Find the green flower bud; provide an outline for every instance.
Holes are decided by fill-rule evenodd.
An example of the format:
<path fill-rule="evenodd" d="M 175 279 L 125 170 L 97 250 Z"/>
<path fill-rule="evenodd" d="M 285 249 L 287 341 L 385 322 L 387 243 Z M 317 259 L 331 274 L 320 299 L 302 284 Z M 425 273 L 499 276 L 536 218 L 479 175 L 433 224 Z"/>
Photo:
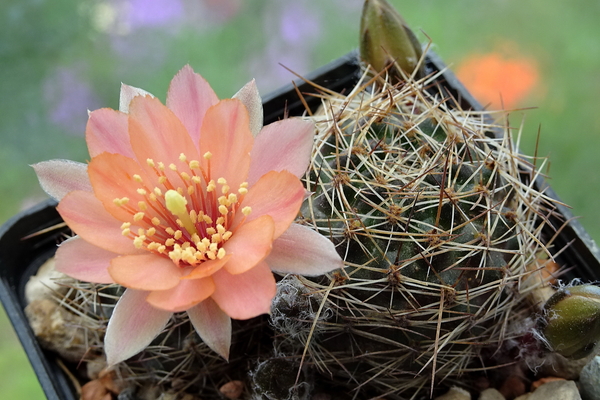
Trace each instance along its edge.
<path fill-rule="evenodd" d="M 362 59 L 373 67 L 375 71 L 381 72 L 393 62 L 408 75 L 413 73 L 422 55 L 421 47 L 415 35 L 407 25 L 399 13 L 385 0 L 365 0 L 362 12 L 360 32 L 360 55 Z M 393 77 L 402 80 L 402 74 L 397 71 L 390 69 L 390 73 Z M 417 73 L 417 78 L 424 76 L 422 66 Z"/>
<path fill-rule="evenodd" d="M 549 298 L 544 307 L 544 316 L 540 322 L 541 331 L 552 350 L 566 357 L 582 358 L 589 354 L 600 339 L 600 287 L 587 284 L 583 285 L 562 288 Z"/>

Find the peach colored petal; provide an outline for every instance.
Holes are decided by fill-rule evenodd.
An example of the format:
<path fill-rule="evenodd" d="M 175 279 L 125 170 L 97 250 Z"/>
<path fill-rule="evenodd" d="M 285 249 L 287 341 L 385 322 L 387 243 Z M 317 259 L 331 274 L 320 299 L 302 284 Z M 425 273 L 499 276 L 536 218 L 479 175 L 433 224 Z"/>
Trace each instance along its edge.
<path fill-rule="evenodd" d="M 152 305 L 157 308 L 173 312 L 178 312 L 185 311 L 196 305 L 211 296 L 215 289 L 215 285 L 211 276 L 206 278 L 198 279 L 181 280 L 177 286 L 169 290 L 155 291 L 150 292 L 146 300 Z"/>
<path fill-rule="evenodd" d="M 263 127 L 263 113 L 262 100 L 259 93 L 254 79 L 241 88 L 232 98 L 239 99 L 245 106 L 249 114 L 250 130 L 255 138 Z"/>
<path fill-rule="evenodd" d="M 198 74 L 194 72 L 191 66 L 187 65 L 177 73 L 171 82 L 167 96 L 166 104 L 181 121 L 187 130 L 194 143 L 198 146 L 200 134 L 200 128 L 206 112 L 208 108 L 216 104 L 219 100 L 217 96 L 206 80 Z"/>
<path fill-rule="evenodd" d="M 172 315 L 172 312 L 156 309 L 145 301 L 148 292 L 127 289 L 120 298 L 116 305 L 108 324 L 104 340 L 104 348 L 109 366 L 114 365 L 131 357 L 138 353 L 148 346 L 156 336 L 162 332 Z"/>
<path fill-rule="evenodd" d="M 68 160 L 52 160 L 45 161 L 32 165 L 42 188 L 46 193 L 56 200 L 60 201 L 67 193 L 77 190 L 92 192 L 92 187 L 88 177 L 86 164 Z"/>
<path fill-rule="evenodd" d="M 237 228 L 231 238 L 223 246 L 230 258 L 224 268 L 231 274 L 240 274 L 249 270 L 265 258 L 271 250 L 275 226 L 272 217 L 268 215 L 264 215 L 256 219 L 246 223 Z"/>
<path fill-rule="evenodd" d="M 95 197 L 93 193 L 82 191 L 74 191 L 67 194 L 57 206 L 57 210 L 66 223 L 76 234 L 89 243 L 109 251 L 120 254 L 134 254 L 139 251 L 134 247 L 132 240 L 122 235 L 122 231 L 120 227 L 122 222 L 117 220 L 108 213 L 104 208 L 101 202 Z"/>
<path fill-rule="evenodd" d="M 220 269 L 228 262 L 231 257 L 230 255 L 227 255 L 221 259 L 209 260 L 204 262 L 193 269 L 191 273 L 182 277 L 182 279 L 194 279 L 203 278 L 211 275 Z"/>
<path fill-rule="evenodd" d="M 298 118 L 291 118 L 272 123 L 264 127 L 256 138 L 254 146 L 251 152 L 252 161 L 248 178 L 248 182 L 251 186 L 263 175 L 272 170 L 277 171 L 287 170 L 298 177 L 302 176 L 308 167 L 313 146 L 315 128 L 313 122 L 302 120 Z"/>
<path fill-rule="evenodd" d="M 343 268 L 343 262 L 336 250 L 332 242 L 324 236 L 308 227 L 293 223 L 279 238 L 274 241 L 272 251 L 265 260 L 272 270 L 277 272 L 299 274 L 306 276 L 315 276 L 323 274 L 339 268 Z"/>
<path fill-rule="evenodd" d="M 236 99 L 229 99 L 221 101 L 207 110 L 201 129 L 200 142 L 200 151 L 203 155 L 206 151 L 212 153 L 210 164 L 211 176 L 215 181 L 222 177 L 226 179 L 230 187 L 235 191 L 242 182 L 246 181 L 250 163 L 250 153 L 254 140 L 250 130 L 248 113 L 242 102 Z M 202 165 L 206 169 L 209 162 L 203 158 Z"/>
<path fill-rule="evenodd" d="M 233 275 L 223 269 L 212 275 L 216 285 L 215 291 L 212 295 L 212 299 L 218 304 L 220 308 L 232 318 L 242 320 L 251 318 L 270 312 L 271 304 L 276 292 L 276 285 L 274 276 L 266 263 L 262 262 L 243 274 Z"/>
<path fill-rule="evenodd" d="M 179 168 L 188 168 L 179 159 L 181 153 L 185 154 L 188 160 L 194 160 L 199 158 L 195 144 L 182 123 L 173 112 L 161 103 L 158 99 L 138 96 L 131 101 L 129 117 L 129 131 L 132 148 L 139 163 L 147 172 L 147 176 L 156 176 L 155 171 L 148 166 L 147 160 L 152 159 L 157 165 L 160 161 L 166 166 L 165 173 L 173 185 L 181 184 L 181 179 L 177 172 L 172 171 L 168 166 L 172 163 Z"/>
<path fill-rule="evenodd" d="M 150 93 L 142 89 L 124 84 L 122 82 L 121 86 L 119 102 L 119 110 L 123 113 L 128 113 L 130 104 L 132 99 L 137 96 L 146 96 L 155 97 Z"/>
<path fill-rule="evenodd" d="M 226 360 L 228 360 L 231 343 L 232 330 L 231 323 L 231 318 L 219 308 L 219 306 L 210 298 L 208 298 L 197 305 L 187 310 L 187 313 L 193 326 L 200 337 L 206 345 Z"/>
<path fill-rule="evenodd" d="M 276 172 L 272 171 L 261 177 L 257 183 L 251 187 L 242 202 L 241 207 L 249 206 L 252 210 L 251 214 L 247 217 L 247 221 L 251 221 L 265 215 L 269 215 L 274 219 L 275 227 L 274 238 L 278 237 L 287 229 L 297 216 L 301 205 L 304 198 L 305 190 L 300 180 L 294 175 L 287 171 Z M 234 225 L 244 216 L 239 213 L 235 216 Z"/>
<path fill-rule="evenodd" d="M 179 284 L 182 274 L 182 270 L 173 263 L 170 259 L 149 253 L 144 254 L 128 255 L 115 258 L 111 262 L 108 271 L 114 281 L 125 287 L 140 290 L 150 291 L 171 289 Z"/>
<path fill-rule="evenodd" d="M 55 256 L 56 264 L 56 270 L 77 279 L 89 282 L 106 284 L 111 283 L 115 283 L 108 271 L 108 267 L 112 259 L 118 256 L 116 253 L 110 252 L 88 243 L 79 237 L 75 236 L 60 244 Z"/>
<path fill-rule="evenodd" d="M 148 187 L 153 188 L 155 184 L 155 179 L 148 178 L 144 171 L 137 162 L 132 159 L 119 154 L 102 153 L 91 160 L 88 166 L 88 174 L 96 196 L 102 203 L 105 209 L 113 216 L 117 219 L 124 222 L 133 222 L 133 216 L 138 208 L 138 202 L 143 201 L 147 202 L 146 197 L 136 192 L 138 188 Z M 129 199 L 128 207 L 118 206 L 114 203 L 114 199 L 121 199 L 125 197 Z M 142 178 L 143 182 L 139 183 L 134 180 L 133 175 L 138 175 Z M 136 211 L 132 212 L 127 210 L 133 207 Z"/>
<path fill-rule="evenodd" d="M 86 140 L 90 156 L 93 157 L 104 152 L 120 154 L 129 157 L 133 157 L 133 153 L 129 139 L 127 115 L 121 112 L 107 108 L 103 108 L 90 113 L 86 129 Z"/>

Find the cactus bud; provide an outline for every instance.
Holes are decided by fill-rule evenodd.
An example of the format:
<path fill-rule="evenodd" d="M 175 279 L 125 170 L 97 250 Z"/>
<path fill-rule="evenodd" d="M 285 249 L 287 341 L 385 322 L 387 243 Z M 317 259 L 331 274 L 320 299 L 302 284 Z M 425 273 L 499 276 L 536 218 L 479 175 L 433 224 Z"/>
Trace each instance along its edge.
<path fill-rule="evenodd" d="M 600 287 L 588 284 L 577 286 L 560 288 L 544 305 L 544 316 L 540 322 L 542 332 L 552 350 L 566 357 L 582 358 L 589 354 L 600 339 Z"/>
<path fill-rule="evenodd" d="M 420 45 L 415 35 L 407 25 L 399 13 L 385 0 L 365 0 L 362 12 L 360 32 L 360 55 L 362 59 L 373 67 L 375 71 L 380 72 L 393 63 L 407 74 L 411 75 L 417 66 L 422 54 Z M 403 74 L 395 70 L 390 70 L 390 74 L 401 80 Z M 423 76 L 422 67 L 417 73 L 417 79 Z"/>

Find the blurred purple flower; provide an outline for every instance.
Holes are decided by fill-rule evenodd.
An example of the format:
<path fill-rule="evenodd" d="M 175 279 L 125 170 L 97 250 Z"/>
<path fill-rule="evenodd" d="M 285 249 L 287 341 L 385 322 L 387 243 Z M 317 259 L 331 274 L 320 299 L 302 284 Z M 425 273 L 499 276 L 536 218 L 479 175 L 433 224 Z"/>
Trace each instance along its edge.
<path fill-rule="evenodd" d="M 310 8 L 300 3 L 287 4 L 282 8 L 280 18 L 280 33 L 283 40 L 289 44 L 302 46 L 306 41 L 320 36 L 321 28 L 321 24 L 317 14 Z"/>
<path fill-rule="evenodd" d="M 185 15 L 183 6 L 181 0 L 129 0 L 127 4 L 126 11 L 124 18 L 126 24 L 132 29 L 143 27 L 148 27 L 161 26 L 175 22 L 179 20 Z"/>
<path fill-rule="evenodd" d="M 89 83 L 79 77 L 77 68 L 59 67 L 54 73 L 45 80 L 43 87 L 43 95 L 46 103 L 50 121 L 64 129 L 66 133 L 83 136 L 85 132 L 85 128 L 88 117 L 86 109 L 94 109 L 99 107 L 100 102 Z"/>
<path fill-rule="evenodd" d="M 321 15 L 319 9 L 306 0 L 297 0 L 293 2 L 277 0 L 271 2 L 271 10 L 264 15 L 264 23 L 265 37 L 269 39 L 263 52 L 256 55 L 251 64 L 250 73 L 256 78 L 261 92 L 265 93 L 291 81 L 296 78 L 287 68 L 299 74 L 304 74 L 313 68 L 313 53 L 316 41 L 320 38 L 322 31 Z"/>

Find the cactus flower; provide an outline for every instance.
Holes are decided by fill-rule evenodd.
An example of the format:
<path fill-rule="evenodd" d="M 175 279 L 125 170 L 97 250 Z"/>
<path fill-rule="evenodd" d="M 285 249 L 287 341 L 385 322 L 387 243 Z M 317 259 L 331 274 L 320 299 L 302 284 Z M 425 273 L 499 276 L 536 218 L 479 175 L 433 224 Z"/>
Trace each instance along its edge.
<path fill-rule="evenodd" d="M 313 123 L 292 117 L 262 127 L 262 103 L 254 82 L 250 82 L 231 99 L 219 100 L 207 82 L 187 65 L 172 80 L 165 105 L 146 91 L 122 85 L 119 110 L 101 109 L 90 113 L 85 135 L 92 161 L 88 165 L 65 160 L 52 160 L 33 165 L 43 188 L 59 202 L 57 209 L 64 220 L 77 235 L 61 244 L 56 255 L 57 269 L 77 279 L 99 283 L 117 283 L 127 288 L 115 307 L 107 327 L 105 346 L 109 365 L 120 362 L 143 350 L 164 328 L 174 312 L 187 312 L 194 327 L 205 343 L 222 356 L 228 359 L 231 336 L 231 319 L 247 319 L 269 312 L 276 288 L 273 272 L 319 275 L 342 266 L 342 261 L 329 240 L 310 228 L 293 223 L 307 192 L 299 178 L 308 167 L 314 135 Z"/>
<path fill-rule="evenodd" d="M 590 284 L 560 288 L 544 305 L 544 316 L 540 322 L 542 333 L 552 350 L 566 357 L 582 358 L 590 354 L 600 339 L 600 287 Z"/>
<path fill-rule="evenodd" d="M 373 67 L 375 71 L 380 72 L 387 68 L 391 63 L 395 63 L 406 74 L 410 75 L 418 66 L 417 79 L 423 76 L 422 68 L 418 64 L 422 54 L 421 47 L 415 35 L 398 12 L 385 0 L 365 0 L 362 12 L 360 31 L 360 55 L 362 59 Z M 394 70 L 390 70 L 389 74 L 403 81 L 401 74 Z"/>

